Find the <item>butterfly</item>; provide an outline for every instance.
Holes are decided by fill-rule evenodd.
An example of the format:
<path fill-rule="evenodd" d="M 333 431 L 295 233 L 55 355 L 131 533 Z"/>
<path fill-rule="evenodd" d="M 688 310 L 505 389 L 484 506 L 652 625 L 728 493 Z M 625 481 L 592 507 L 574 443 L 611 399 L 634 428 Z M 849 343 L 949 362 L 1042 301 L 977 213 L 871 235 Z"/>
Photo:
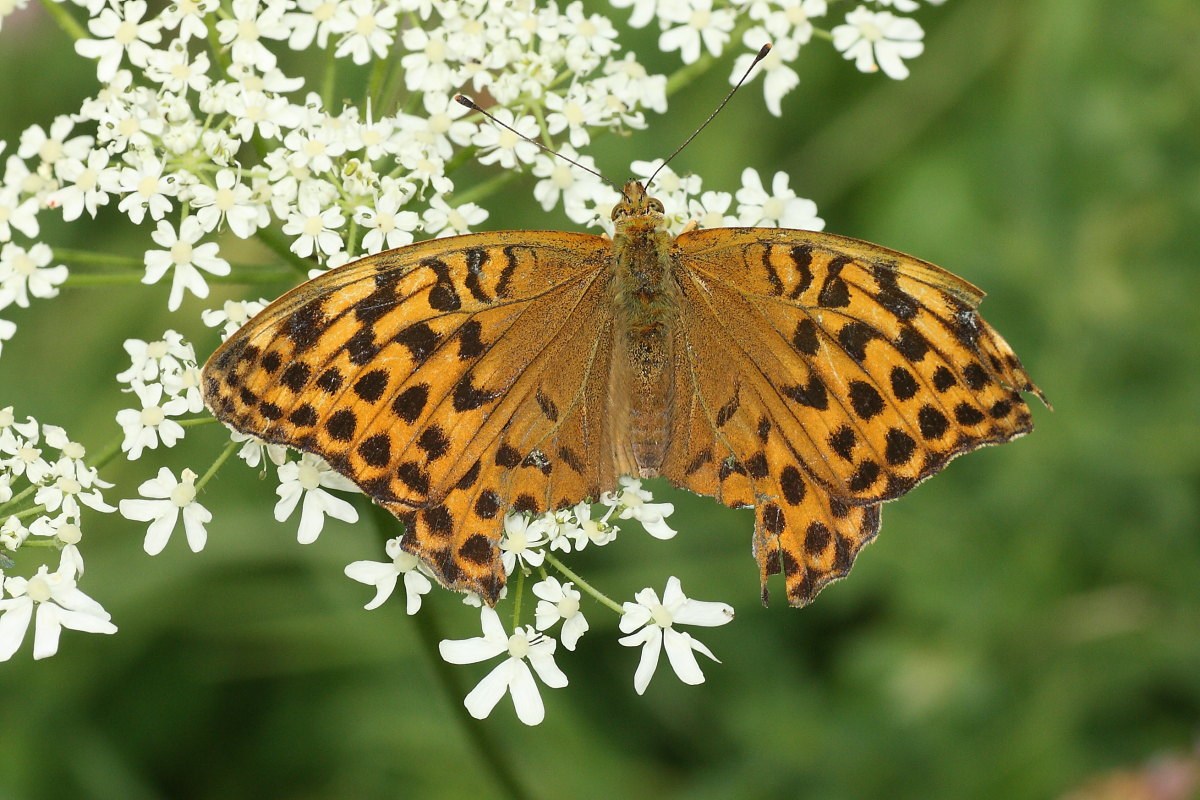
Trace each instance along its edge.
<path fill-rule="evenodd" d="M 826 233 L 770 228 L 693 229 L 673 237 L 666 229 L 663 204 L 630 180 L 613 212 L 613 238 L 559 231 L 500 231 L 436 239 L 373 255 L 324 273 L 282 296 L 231 336 L 202 368 L 202 395 L 216 417 L 241 433 L 319 455 L 405 524 L 402 547 L 421 558 L 447 588 L 474 591 L 494 605 L 506 581 L 498 546 L 506 511 L 537 513 L 568 508 L 617 488 L 619 476 L 654 477 L 730 506 L 756 508 L 753 547 L 765 603 L 768 577 L 782 572 L 789 603 L 804 606 L 829 582 L 846 575 L 861 548 L 877 536 L 882 502 L 896 499 L 963 453 L 1029 433 L 1033 420 L 1021 392 L 1042 396 L 1005 340 L 976 312 L 984 293 L 966 281 L 928 263 L 870 243 Z"/>

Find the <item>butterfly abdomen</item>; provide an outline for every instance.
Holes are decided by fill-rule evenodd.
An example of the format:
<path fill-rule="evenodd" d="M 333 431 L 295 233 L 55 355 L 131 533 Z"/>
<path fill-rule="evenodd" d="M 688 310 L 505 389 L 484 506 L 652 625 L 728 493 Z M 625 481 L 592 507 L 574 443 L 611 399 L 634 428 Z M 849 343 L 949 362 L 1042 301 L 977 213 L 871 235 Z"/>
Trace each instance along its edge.
<path fill-rule="evenodd" d="M 666 454 L 674 385 L 672 346 L 678 309 L 678 291 L 669 260 L 671 236 L 662 229 L 661 221 L 636 218 L 620 226 L 614 239 L 614 268 L 613 295 L 615 327 L 615 350 L 611 369 L 610 394 L 613 409 L 617 411 L 615 444 L 617 471 L 649 478 L 658 474 Z"/>

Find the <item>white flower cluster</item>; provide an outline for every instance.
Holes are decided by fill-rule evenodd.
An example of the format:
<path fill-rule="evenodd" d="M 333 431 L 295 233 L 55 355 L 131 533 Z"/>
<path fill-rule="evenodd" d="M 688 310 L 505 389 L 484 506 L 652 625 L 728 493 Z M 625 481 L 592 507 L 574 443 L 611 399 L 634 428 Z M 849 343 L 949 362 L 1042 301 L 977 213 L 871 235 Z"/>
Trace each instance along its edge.
<path fill-rule="evenodd" d="M 224 231 L 244 240 L 267 228 L 281 230 L 292 253 L 334 266 L 356 256 L 408 244 L 416 236 L 433 237 L 464 233 L 488 217 L 478 204 L 447 201 L 455 186 L 446 167 L 457 149 L 474 149 L 482 162 L 527 169 L 548 158 L 533 145 L 492 124 L 480 125 L 450 97 L 463 88 L 489 95 L 505 106 L 502 116 L 520 129 L 552 143 L 557 136 L 583 147 L 596 131 L 645 127 L 644 110 L 666 111 L 665 77 L 649 75 L 630 55 L 619 56 L 615 29 L 605 17 L 584 12 L 583 5 L 479 0 L 234 0 L 226 7 L 213 0 L 193 0 L 152 10 L 143 0 L 77 0 L 86 9 L 88 37 L 76 42 L 77 54 L 93 60 L 102 91 L 82 103 L 79 112 L 25 129 L 0 181 L 0 308 L 54 295 L 69 275 L 46 244 L 17 244 L 13 237 L 37 238 L 40 214 L 54 209 L 69 222 L 111 206 L 134 223 L 151 227 L 141 280 L 151 285 L 169 278 L 168 309 L 178 310 L 188 295 L 207 297 L 211 280 L 230 276 L 232 269 L 215 238 Z M 336 107 L 306 86 L 306 78 L 280 69 L 279 52 L 325 49 L 355 65 L 396 63 L 395 74 L 415 100 L 393 115 L 371 110 L 385 101 L 381 86 L 359 106 Z M 0 345 L 15 334 L 14 322 L 0 319 Z M 422 23 L 400 28 L 402 14 Z M 571 202 L 597 204 L 574 191 Z"/>
<path fill-rule="evenodd" d="M 77 589 L 77 577 L 84 573 L 84 562 L 78 546 L 82 538 L 83 508 L 106 514 L 117 510 L 104 501 L 103 491 L 113 486 L 99 477 L 97 468 L 86 463 L 84 446 L 71 440 L 61 427 L 42 424 L 31 417 L 18 423 L 11 407 L 0 408 L 0 551 L 8 553 L 39 548 L 59 550 L 58 567 L 53 571 L 43 562 L 30 578 L 4 574 L 16 565 L 13 559 L 0 554 L 0 661 L 9 660 L 21 645 L 31 622 L 36 619 L 33 654 L 38 660 L 57 653 L 61 628 L 111 634 L 117 630 L 101 605 Z"/>
<path fill-rule="evenodd" d="M 500 548 L 510 587 L 515 579 L 522 586 L 524 577 L 537 568 L 542 578 L 531 587 L 537 602 L 534 625 L 517 627 L 507 635 L 496 611 L 470 595 L 467 602 L 481 607 L 482 638 L 441 641 L 441 657 L 454 664 L 477 663 L 506 653 L 508 657 L 490 673 L 463 700 L 469 712 L 478 719 L 486 718 L 506 693 L 510 693 L 519 720 L 533 726 L 543 721 L 544 708 L 533 674 L 550 688 L 562 688 L 569 682 L 553 658 L 559 642 L 572 652 L 590 627 L 581 606 L 582 594 L 573 581 L 562 582 L 544 571 L 548 559 L 561 568 L 549 551 L 571 552 L 614 542 L 620 529 L 610 519 L 637 520 L 652 537 L 668 539 L 677 533 L 664 521 L 674 510 L 671 503 L 656 503 L 637 479 L 622 477 L 619 492 L 603 493 L 598 504 L 607 510 L 594 519 L 592 506 L 584 502 L 568 511 L 539 515 L 511 513 L 506 516 Z M 582 589 L 621 614 L 620 630 L 628 635 L 617 640 L 623 645 L 643 648 L 633 683 L 636 691 L 644 694 L 664 648 L 675 673 L 686 683 L 699 684 L 705 679 L 693 653 L 700 652 L 716 661 L 714 654 L 688 634 L 673 628 L 674 624 L 713 626 L 732 621 L 733 609 L 727 604 L 686 599 L 677 578 L 671 577 L 661 602 L 649 587 L 635 594 L 635 601 L 618 606 L 584 583 Z M 403 579 L 407 614 L 416 614 L 433 586 L 427 566 L 401 548 L 400 539 L 392 539 L 384 546 L 388 561 L 356 561 L 345 568 L 348 577 L 376 588 L 376 594 L 365 607 L 372 610 L 383 604 Z M 546 632 L 561 623 L 558 640 Z"/>
<path fill-rule="evenodd" d="M 694 64 L 704 57 L 719 58 L 737 37 L 750 52 L 737 58 L 730 76 L 731 85 L 741 78 L 757 51 L 767 42 L 774 46 L 759 68 L 764 75 L 764 99 L 771 114 L 781 116 L 781 99 L 799 84 L 799 77 L 793 67 L 801 48 L 816 37 L 829 41 L 862 72 L 881 72 L 897 81 L 909 75 L 903 61 L 922 54 L 924 31 L 914 19 L 896 16 L 890 9 L 909 14 L 919 8 L 918 0 L 875 0 L 858 5 L 830 30 L 818 26 L 828 17 L 828 0 L 610 0 L 614 7 L 632 9 L 629 24 L 637 29 L 656 21 L 661 32 L 657 43 L 664 52 L 678 51 L 683 64 Z M 945 0 L 925 0 L 928 4 L 941 5 Z"/>
<path fill-rule="evenodd" d="M 665 112 L 668 81 L 620 50 L 612 22 L 578 2 L 519 0 L 194 0 L 152 5 L 142 0 L 53 0 L 79 7 L 75 53 L 93 61 L 100 89 L 73 113 L 27 127 L 5 160 L 0 187 L 0 312 L 87 282 L 162 284 L 168 311 L 190 313 L 188 298 L 207 298 L 213 281 L 297 277 L 422 238 L 463 234 L 486 220 L 489 212 L 455 184 L 454 169 L 469 159 L 535 175 L 533 195 L 547 212 L 559 206 L 575 224 L 606 228 L 618 194 L 600 179 L 542 151 L 514 129 L 593 169 L 593 159 L 579 153 L 599 133 L 644 128 L 646 111 Z M 636 520 L 657 539 L 671 538 L 671 503 L 656 503 L 638 480 L 623 478 L 618 489 L 589 504 L 538 517 L 509 513 L 499 545 L 510 588 L 536 572 L 534 624 L 505 626 L 478 597 L 483 636 L 442 642 L 443 658 L 461 664 L 506 657 L 464 700 L 471 715 L 485 717 L 508 692 L 521 721 L 536 725 L 545 715 L 535 676 L 551 688 L 568 683 L 553 659 L 558 642 L 572 652 L 589 628 L 581 603 L 585 594 L 620 616 L 621 645 L 641 648 L 633 688 L 644 693 L 664 649 L 675 672 L 686 684 L 704 681 L 695 653 L 716 658 L 678 625 L 716 626 L 733 619 L 728 604 L 689 600 L 673 576 L 661 596 L 645 588 L 622 606 L 594 590 L 557 557 L 616 540 L 619 520 Z M 117 630 L 102 607 L 78 589 L 81 508 L 109 513 L 97 467 L 59 427 L 16 421 L 11 409 L 0 409 L 0 547 L 9 552 L 40 545 L 61 551 L 56 571 L 44 563 L 19 578 L 13 560 L 0 553 L 0 661 L 12 657 L 35 619 L 34 658 L 56 653 L 61 628 L 107 633 Z M 827 0 L 612 0 L 639 28 L 657 21 L 660 47 L 690 64 L 720 56 L 730 46 L 775 44 L 761 67 L 767 108 L 778 116 L 783 96 L 800 82 L 791 64 L 812 38 L 828 40 L 861 70 L 901 79 L 922 48 L 923 30 L 905 15 L 919 8 L 916 0 L 869 0 L 827 31 L 817 25 L 829 16 Z M 212 514 L 198 499 L 207 482 L 234 451 L 251 468 L 277 470 L 275 517 L 281 523 L 298 513 L 297 541 L 316 542 L 328 516 L 352 524 L 357 509 L 338 493 L 359 490 L 323 461 L 236 433 L 204 474 L 162 467 L 118 505 L 122 517 L 147 525 L 143 549 L 160 554 L 179 525 L 192 552 L 204 548 Z M 182 334 L 170 329 L 159 338 L 124 342 L 131 364 L 116 379 L 133 402 L 115 416 L 122 433 L 109 452 L 134 459 L 181 442 L 188 426 L 205 422 L 196 352 Z M 820 230 L 824 225 L 812 201 L 796 196 L 783 172 L 768 181 L 747 168 L 735 193 L 702 190 L 700 177 L 661 170 L 653 185 L 673 228 L 764 225 Z M 141 227 L 146 247 L 127 273 L 109 272 L 120 258 L 52 247 L 38 240 L 47 212 L 69 221 L 103 216 Z M 402 585 L 408 614 L 416 614 L 433 587 L 429 570 L 394 539 L 385 544 L 386 561 L 354 561 L 345 574 L 376 589 L 367 609 L 379 607 Z M 269 301 L 229 301 L 199 314 L 204 324 L 229 336 Z M 287 262 L 292 273 L 244 267 L 224 257 L 255 237 Z M 482 120 L 451 99 L 459 90 L 494 99 L 499 125 Z M 361 98 L 336 102 L 334 70 L 357 71 L 365 90 Z M 0 351 L 16 332 L 15 323 L 0 318 Z M 634 162 L 633 174 L 647 179 L 662 163 Z M 25 0 L 0 1 L 0 19 L 25 7 Z M 289 71 L 313 62 L 324 66 L 321 77 Z M 288 50 L 320 55 L 318 59 L 282 58 Z M 741 78 L 751 54 L 735 64 L 732 79 Z"/>
<path fill-rule="evenodd" d="M 580 594 L 570 582 L 560 583 L 555 577 L 548 577 L 533 586 L 533 592 L 539 599 L 535 626 L 521 626 L 508 636 L 494 608 L 481 608 L 482 636 L 463 640 L 443 640 L 440 644 L 442 659 L 455 664 L 475 663 L 508 654 L 463 700 L 470 714 L 479 720 L 487 717 L 505 694 L 510 694 L 517 717 L 526 725 L 537 725 L 544 719 L 544 706 L 533 674 L 550 688 L 564 688 L 569 682 L 553 658 L 558 642 L 544 631 L 561 621 L 561 642 L 570 651 L 589 626 L 580 609 Z M 705 680 L 694 654 L 698 651 L 717 662 L 715 655 L 688 633 L 674 628 L 678 624 L 711 627 L 731 622 L 735 611 L 725 603 L 691 600 L 684 595 L 678 578 L 670 577 L 661 602 L 653 589 L 645 588 L 623 605 L 620 630 L 629 634 L 617 640 L 622 645 L 642 648 L 634 679 L 635 692 L 643 695 L 656 669 L 662 650 L 666 650 L 669 662 L 681 681 L 695 685 Z"/>

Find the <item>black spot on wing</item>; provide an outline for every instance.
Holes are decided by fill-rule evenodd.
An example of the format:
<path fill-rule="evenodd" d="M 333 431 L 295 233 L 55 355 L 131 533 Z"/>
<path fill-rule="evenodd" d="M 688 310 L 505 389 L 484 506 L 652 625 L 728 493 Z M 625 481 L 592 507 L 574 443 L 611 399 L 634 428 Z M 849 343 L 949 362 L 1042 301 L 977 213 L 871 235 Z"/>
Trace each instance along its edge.
<path fill-rule="evenodd" d="M 826 267 L 827 273 L 818 296 L 817 301 L 820 306 L 828 308 L 843 308 L 850 304 L 849 288 L 846 282 L 840 275 L 845 266 L 852 263 L 852 259 L 844 256 L 839 256 L 830 260 Z"/>

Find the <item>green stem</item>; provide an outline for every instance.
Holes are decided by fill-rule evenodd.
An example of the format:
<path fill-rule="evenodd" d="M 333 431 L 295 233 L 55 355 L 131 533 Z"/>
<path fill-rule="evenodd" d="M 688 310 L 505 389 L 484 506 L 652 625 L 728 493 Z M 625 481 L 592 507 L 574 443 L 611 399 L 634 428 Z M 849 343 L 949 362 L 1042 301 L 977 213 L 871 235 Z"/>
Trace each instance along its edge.
<path fill-rule="evenodd" d="M 110 253 L 54 247 L 53 252 L 56 259 L 73 262 L 103 266 L 115 266 L 144 268 L 144 259 L 140 256 L 129 256 Z"/>
<path fill-rule="evenodd" d="M 271 283 L 286 279 L 294 275 L 291 270 L 284 268 L 267 269 L 253 268 L 249 269 L 241 269 L 227 276 L 205 275 L 206 282 L 217 284 L 248 284 Z M 145 273 L 138 272 L 84 273 L 72 272 L 65 283 L 67 287 L 76 288 L 90 286 L 133 285 L 141 283 Z"/>
<path fill-rule="evenodd" d="M 195 484 L 195 488 L 198 490 L 202 489 L 218 470 L 239 446 L 239 442 L 230 441 L 210 467 L 204 474 Z"/>
<path fill-rule="evenodd" d="M 200 417 L 176 420 L 181 427 L 195 427 L 212 424 L 217 421 L 215 417 L 209 416 L 203 416 L 205 417 Z"/>
<path fill-rule="evenodd" d="M 525 571 L 519 563 L 516 570 L 517 576 L 516 584 L 514 591 L 512 621 L 512 628 L 515 633 L 520 623 L 520 615 L 522 608 L 522 601 L 524 597 Z"/>
<path fill-rule="evenodd" d="M 207 40 L 213 55 L 213 62 L 220 68 L 223 78 L 228 78 L 231 61 L 229 55 L 222 47 L 220 43 L 215 19 L 214 15 L 210 15 L 206 22 L 208 33 Z M 43 0 L 43 2 L 49 2 L 52 0 Z"/>
<path fill-rule="evenodd" d="M 13 518 L 22 519 L 41 514 L 46 510 L 44 506 L 39 504 L 24 510 L 9 515 L 9 518 Z"/>
<path fill-rule="evenodd" d="M 392 59 L 374 59 L 366 90 L 364 102 L 364 110 L 369 107 L 372 123 L 380 117 L 379 107 L 382 102 L 382 92 L 388 73 L 388 67 L 392 64 Z"/>
<path fill-rule="evenodd" d="M 112 439 L 97 455 L 84 459 L 88 466 L 96 468 L 98 470 L 105 465 L 121 452 L 121 444 L 123 440 L 123 436 L 117 436 Z"/>
<path fill-rule="evenodd" d="M 620 615 L 625 613 L 621 606 L 596 589 L 577 574 L 571 570 L 547 550 L 545 556 L 547 562 L 602 604 Z"/>
<path fill-rule="evenodd" d="M 508 170 L 486 181 L 474 185 L 468 189 L 455 193 L 453 199 L 456 206 L 483 199 L 493 194 L 514 180 L 524 175 L 519 172 Z"/>
<path fill-rule="evenodd" d="M 474 750 L 485 771 L 489 772 L 504 793 L 515 800 L 525 800 L 532 797 L 531 793 L 521 784 L 511 766 L 512 761 L 503 757 L 504 747 L 490 732 L 488 728 L 470 716 L 461 700 L 468 693 L 458 674 L 439 655 L 439 643 L 445 638 L 433 603 L 426 602 L 419 613 L 412 617 L 422 646 L 436 679 L 449 704 L 463 734 Z M 371 503 L 370 509 L 381 534 L 385 536 L 396 523 L 396 519 L 380 506 Z"/>
<path fill-rule="evenodd" d="M 668 96 L 683 88 L 705 73 L 715 65 L 717 59 L 706 53 L 696 61 L 679 69 L 668 78 L 665 91 Z"/>
<path fill-rule="evenodd" d="M 336 81 L 337 69 L 337 61 L 334 55 L 335 50 L 334 46 L 327 46 L 325 53 L 326 56 L 322 82 L 321 95 L 324 108 L 326 112 L 332 115 L 334 113 L 331 108 Z"/>
<path fill-rule="evenodd" d="M 35 492 L 40 487 L 36 484 L 32 484 L 10 498 L 7 502 L 0 504 L 0 519 L 7 519 L 9 514 L 5 509 L 13 508 L 22 500 Z"/>
<path fill-rule="evenodd" d="M 88 38 L 88 33 L 79 22 L 75 20 L 62 4 L 51 0 L 41 0 L 41 4 L 46 11 L 55 21 L 63 31 L 76 41 Z"/>

